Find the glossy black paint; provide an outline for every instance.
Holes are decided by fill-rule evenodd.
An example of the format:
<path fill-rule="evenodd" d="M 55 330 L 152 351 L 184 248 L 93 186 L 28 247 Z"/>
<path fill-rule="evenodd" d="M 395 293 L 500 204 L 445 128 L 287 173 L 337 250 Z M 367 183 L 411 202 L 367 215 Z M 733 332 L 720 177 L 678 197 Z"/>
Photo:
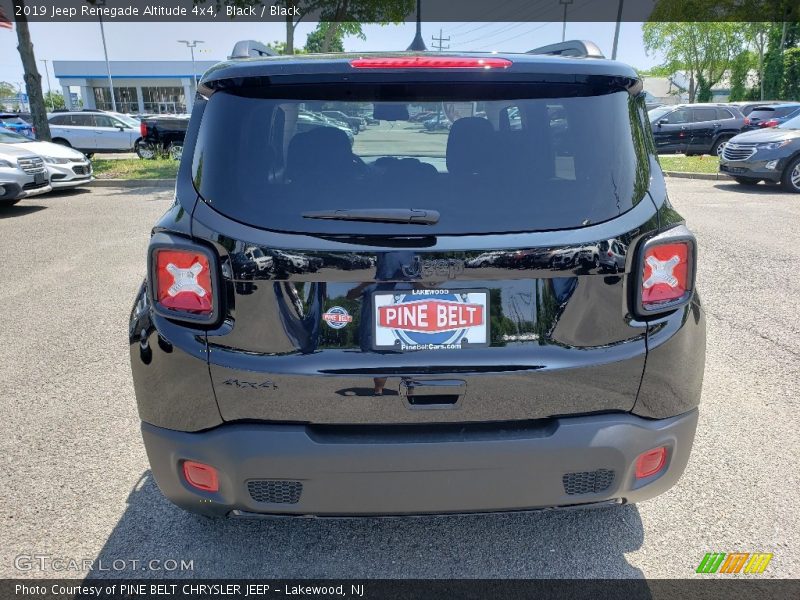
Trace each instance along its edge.
<path fill-rule="evenodd" d="M 131 315 L 131 360 L 141 420 L 159 427 L 187 431 L 208 429 L 230 420 L 333 424 L 439 423 L 525 420 L 566 415 L 626 412 L 661 418 L 686 412 L 698 404 L 703 361 L 704 323 L 698 302 L 650 323 L 636 318 L 633 312 L 634 265 L 643 240 L 684 221 L 670 206 L 660 168 L 651 156 L 648 191 L 633 209 L 610 221 L 573 230 L 470 236 L 316 236 L 270 232 L 225 218 L 199 199 L 191 179 L 191 160 L 182 160 L 176 188 L 176 203 L 154 228 L 209 247 L 219 255 L 223 290 L 221 323 L 212 327 L 177 322 L 155 315 L 142 293 Z M 397 353 L 373 351 L 360 324 L 368 294 L 379 287 L 383 290 L 410 288 L 487 289 L 491 297 L 491 340 L 488 348 Z M 412 381 L 464 381 L 463 397 L 453 405 L 420 411 L 400 393 Z M 593 247 L 611 240 L 623 248 L 623 269 L 596 262 Z M 333 330 L 319 317 L 333 304 L 346 305 L 354 321 L 343 330 Z M 186 139 L 185 157 L 192 157 L 204 101 L 198 100 Z M 668 388 L 667 375 L 691 365 L 681 384 Z M 384 395 L 373 394 L 380 380 Z"/>

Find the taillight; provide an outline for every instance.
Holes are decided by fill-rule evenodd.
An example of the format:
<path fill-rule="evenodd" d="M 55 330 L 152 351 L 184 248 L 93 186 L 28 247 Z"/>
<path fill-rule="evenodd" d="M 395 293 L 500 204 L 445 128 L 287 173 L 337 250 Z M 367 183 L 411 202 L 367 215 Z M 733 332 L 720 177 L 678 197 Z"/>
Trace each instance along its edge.
<path fill-rule="evenodd" d="M 147 136 L 147 125 L 144 121 L 140 121 L 140 134 L 143 138 Z"/>
<path fill-rule="evenodd" d="M 209 324 L 215 320 L 218 313 L 217 300 L 219 296 L 214 255 L 206 248 L 194 245 L 167 234 L 155 234 L 151 243 L 148 281 L 151 298 L 156 312 L 166 317 Z"/>
<path fill-rule="evenodd" d="M 766 121 L 764 121 L 759 125 L 762 127 L 776 127 L 779 123 L 780 122 L 776 119 L 770 119 Z"/>
<path fill-rule="evenodd" d="M 650 315 L 676 309 L 690 300 L 693 292 L 696 257 L 694 237 L 685 226 L 679 226 L 646 241 L 641 251 L 638 287 L 638 296 L 637 309 L 643 315 Z"/>
<path fill-rule="evenodd" d="M 502 58 L 490 58 L 441 56 L 411 56 L 407 57 L 370 57 L 351 60 L 350 64 L 353 68 L 366 69 L 486 69 L 507 68 L 514 64 L 510 60 Z"/>
<path fill-rule="evenodd" d="M 610 249 L 608 252 L 607 250 L 607 256 L 609 257 L 613 257 L 613 253 Z"/>
<path fill-rule="evenodd" d="M 157 291 L 156 301 L 166 308 L 200 314 L 211 314 L 213 300 L 209 260 L 202 254 L 180 250 L 170 250 L 162 249 L 155 252 Z"/>

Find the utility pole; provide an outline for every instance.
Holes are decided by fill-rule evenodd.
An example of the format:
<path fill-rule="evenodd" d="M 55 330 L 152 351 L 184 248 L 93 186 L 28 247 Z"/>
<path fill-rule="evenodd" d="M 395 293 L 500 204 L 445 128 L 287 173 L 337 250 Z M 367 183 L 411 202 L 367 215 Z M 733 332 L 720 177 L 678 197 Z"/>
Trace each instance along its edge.
<path fill-rule="evenodd" d="M 563 26 L 562 33 L 562 42 L 565 41 L 566 35 L 567 13 L 568 5 L 572 4 L 574 0 L 559 0 L 559 3 L 564 6 Z"/>
<path fill-rule="evenodd" d="M 451 37 L 443 38 L 442 35 L 443 31 L 440 27 L 439 37 L 432 36 L 432 44 L 433 48 L 440 52 L 445 49 L 449 49 L 449 44 L 446 46 L 443 45 L 443 42 L 449 42 Z"/>
<path fill-rule="evenodd" d="M 614 38 L 613 43 L 612 54 L 611 59 L 616 60 L 620 30 L 623 10 L 623 4 L 624 0 L 619 0 L 618 7 Z"/>
<path fill-rule="evenodd" d="M 48 59 L 41 59 L 45 66 L 46 71 L 47 81 L 48 97 L 50 98 L 50 102 L 51 110 L 55 109 L 51 88 L 48 64 Z"/>

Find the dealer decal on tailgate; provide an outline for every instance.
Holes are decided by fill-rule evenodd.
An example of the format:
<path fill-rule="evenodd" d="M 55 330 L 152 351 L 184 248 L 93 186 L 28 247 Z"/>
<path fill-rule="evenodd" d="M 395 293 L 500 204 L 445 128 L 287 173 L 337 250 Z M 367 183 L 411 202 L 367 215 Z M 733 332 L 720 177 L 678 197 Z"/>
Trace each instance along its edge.
<path fill-rule="evenodd" d="M 470 346 L 488 344 L 488 295 L 487 291 L 414 290 L 402 293 L 378 293 L 374 295 L 375 315 L 375 345 L 376 349 L 414 350 L 459 349 Z"/>

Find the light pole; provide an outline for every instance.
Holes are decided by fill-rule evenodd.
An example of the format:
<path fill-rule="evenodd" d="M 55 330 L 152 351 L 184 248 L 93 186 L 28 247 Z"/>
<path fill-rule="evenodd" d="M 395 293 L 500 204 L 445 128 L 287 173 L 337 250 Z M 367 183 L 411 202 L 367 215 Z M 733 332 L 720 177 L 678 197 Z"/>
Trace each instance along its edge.
<path fill-rule="evenodd" d="M 51 88 L 48 64 L 48 59 L 41 59 L 45 66 L 47 79 L 47 84 L 48 94 L 50 101 L 51 110 L 55 110 L 54 103 Z"/>
<path fill-rule="evenodd" d="M 107 76 L 111 98 L 112 110 L 117 113 L 117 111 L 110 66 L 108 55 L 103 23 L 102 16 L 98 15 L 100 27 L 105 60 L 107 71 Z M 102 7 L 106 5 L 106 0 L 97 0 L 95 5 Z"/>
<path fill-rule="evenodd" d="M 186 45 L 190 50 L 191 54 L 192 68 L 192 74 L 195 91 L 197 87 L 197 78 L 195 66 L 194 48 L 199 44 L 205 43 L 201 40 L 194 40 L 190 41 L 186 40 L 178 40 L 178 43 L 182 43 Z"/>
<path fill-rule="evenodd" d="M 566 34 L 567 12 L 568 5 L 572 4 L 574 0 L 559 0 L 559 3 L 563 5 L 564 7 L 563 25 L 562 32 L 562 42 L 565 41 Z"/>
<path fill-rule="evenodd" d="M 416 35 L 408 49 L 408 51 L 426 51 L 427 49 L 421 33 L 421 0 L 417 0 L 416 7 Z"/>
<path fill-rule="evenodd" d="M 618 45 L 619 36 L 622 17 L 623 9 L 623 0 L 619 0 L 617 16 L 612 52 L 612 60 L 616 60 Z"/>

